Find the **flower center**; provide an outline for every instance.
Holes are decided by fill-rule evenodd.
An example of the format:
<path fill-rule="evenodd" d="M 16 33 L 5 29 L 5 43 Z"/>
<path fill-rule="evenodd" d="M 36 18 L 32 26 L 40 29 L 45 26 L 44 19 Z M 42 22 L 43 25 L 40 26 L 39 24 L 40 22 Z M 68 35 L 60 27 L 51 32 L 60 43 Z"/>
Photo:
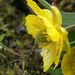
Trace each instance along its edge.
<path fill-rule="evenodd" d="M 46 32 L 46 30 L 42 30 L 39 32 L 38 33 L 36 36 L 36 40 L 41 43 L 45 43 L 50 42 L 48 35 Z"/>

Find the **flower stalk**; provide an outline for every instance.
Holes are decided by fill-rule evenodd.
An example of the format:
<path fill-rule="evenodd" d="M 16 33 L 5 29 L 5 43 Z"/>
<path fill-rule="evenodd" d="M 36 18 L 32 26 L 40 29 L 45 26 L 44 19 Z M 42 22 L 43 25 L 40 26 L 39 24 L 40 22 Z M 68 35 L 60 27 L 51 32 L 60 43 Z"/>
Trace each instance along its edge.
<path fill-rule="evenodd" d="M 71 25 L 68 26 L 64 28 L 68 31 L 70 31 L 75 30 L 75 24 Z"/>
<path fill-rule="evenodd" d="M 70 42 L 70 44 L 74 44 L 75 42 L 75 41 L 71 41 L 73 42 Z"/>

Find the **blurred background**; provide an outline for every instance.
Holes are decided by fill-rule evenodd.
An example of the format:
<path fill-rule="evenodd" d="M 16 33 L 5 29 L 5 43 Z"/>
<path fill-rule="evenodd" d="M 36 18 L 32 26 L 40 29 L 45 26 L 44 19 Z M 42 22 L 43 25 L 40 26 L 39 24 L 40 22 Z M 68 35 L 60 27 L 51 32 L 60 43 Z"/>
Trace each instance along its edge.
<path fill-rule="evenodd" d="M 11 50 L 7 51 L 4 48 L 0 49 L 0 75 L 24 75 L 22 74 L 27 75 L 50 75 L 50 73 L 44 73 L 43 71 L 42 64 L 43 66 L 42 60 L 42 56 L 41 58 L 40 53 L 41 49 L 38 48 L 38 43 L 34 40 L 32 36 L 28 34 L 27 33 L 25 25 L 25 17 L 29 14 L 34 14 L 34 12 L 27 6 L 26 1 L 27 0 L 0 0 L 0 42 L 1 42 Z M 52 5 L 56 5 L 60 11 L 69 12 L 75 12 L 75 1 L 73 0 L 45 0 Z M 39 0 L 33 0 L 43 9 L 45 8 L 37 1 Z M 59 66 L 57 67 L 60 67 L 60 63 Z"/>

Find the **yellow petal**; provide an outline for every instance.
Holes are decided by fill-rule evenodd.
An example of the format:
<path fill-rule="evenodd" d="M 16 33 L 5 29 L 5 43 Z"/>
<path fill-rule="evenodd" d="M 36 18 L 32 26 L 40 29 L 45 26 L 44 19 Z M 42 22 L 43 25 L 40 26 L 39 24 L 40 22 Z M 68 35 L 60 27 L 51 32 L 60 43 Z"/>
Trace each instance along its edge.
<path fill-rule="evenodd" d="M 50 45 L 52 44 L 49 43 L 47 44 L 42 45 L 43 48 L 42 49 L 41 53 L 40 53 L 42 57 L 46 57 L 44 56 L 49 55 L 47 53 L 50 48 Z"/>
<path fill-rule="evenodd" d="M 46 27 L 47 33 L 50 37 L 52 41 L 56 42 L 59 41 L 60 37 L 60 33 L 58 32 L 53 24 L 52 16 L 51 15 L 50 11 L 45 9 L 46 10 L 42 10 L 39 14 L 38 16 L 43 19 L 44 23 Z"/>
<path fill-rule="evenodd" d="M 70 53 L 70 46 L 67 35 L 64 35 L 64 48 L 69 56 Z"/>
<path fill-rule="evenodd" d="M 63 58 L 63 60 L 61 66 L 63 74 L 67 73 L 67 72 L 71 71 L 72 67 L 72 61 L 70 60 L 68 55 L 66 53 Z"/>
<path fill-rule="evenodd" d="M 54 42 L 51 42 L 51 43 L 47 45 L 44 47 L 43 48 L 41 52 L 42 58 L 43 56 L 43 60 L 44 66 L 43 64 L 44 72 L 45 72 L 49 69 L 55 60 L 57 51 L 56 52 L 57 46 L 58 45 Z"/>
<path fill-rule="evenodd" d="M 63 35 L 64 44 L 64 48 L 69 56 L 70 53 L 70 46 L 69 42 L 68 37 L 67 38 L 68 33 L 65 29 L 61 27 Z"/>
<path fill-rule="evenodd" d="M 63 75 L 75 75 L 75 72 L 71 71 L 70 71 L 67 73 Z"/>
<path fill-rule="evenodd" d="M 41 53 L 42 58 L 43 56 L 43 61 L 44 65 L 43 66 L 44 70 L 43 71 L 45 72 L 49 69 L 52 64 L 53 64 L 55 55 L 51 52 L 52 46 L 50 46 L 51 44 L 50 42 L 49 44 L 43 47 Z M 49 53 L 48 51 L 49 49 Z M 51 48 L 50 49 L 50 47 L 51 47 Z"/>
<path fill-rule="evenodd" d="M 28 5 L 29 6 L 30 6 L 35 13 L 35 14 L 39 14 L 39 13 L 41 10 L 41 8 L 36 4 L 37 3 L 32 0 L 26 0 Z"/>
<path fill-rule="evenodd" d="M 47 51 L 49 50 L 43 48 L 42 49 L 41 53 L 40 53 L 42 57 L 46 56 L 47 55 Z"/>
<path fill-rule="evenodd" d="M 64 38 L 65 36 L 64 41 L 64 48 L 69 56 L 70 52 L 70 47 L 68 39 L 68 38 L 65 34 Z"/>
<path fill-rule="evenodd" d="M 72 60 L 73 64 L 72 68 L 74 71 L 75 73 L 75 46 L 71 48 L 71 52 L 70 56 Z"/>
<path fill-rule="evenodd" d="M 63 37 L 62 33 L 60 38 L 59 45 L 59 51 L 58 55 L 55 59 L 55 65 L 54 70 L 58 65 L 60 57 L 63 47 Z"/>
<path fill-rule="evenodd" d="M 46 72 L 50 67 L 53 63 L 54 61 L 54 55 L 52 54 L 44 63 L 43 69 L 44 67 L 44 72 Z"/>
<path fill-rule="evenodd" d="M 51 6 L 51 8 L 53 16 L 54 25 L 58 27 L 62 24 L 62 17 L 60 12 L 55 6 Z"/>
<path fill-rule="evenodd" d="M 73 59 L 75 56 L 75 47 L 74 45 L 71 49 L 71 55 L 70 55 Z M 74 61 L 75 61 L 75 60 L 74 59 Z"/>
<path fill-rule="evenodd" d="M 50 23 L 51 24 L 53 25 L 53 21 L 51 12 L 47 9 L 44 9 L 40 11 L 38 16 L 40 16 L 42 18 L 43 17 L 47 19 Z"/>
<path fill-rule="evenodd" d="M 66 29 L 62 27 L 61 28 L 63 35 L 68 35 L 68 33 Z"/>
<path fill-rule="evenodd" d="M 42 27 L 42 25 L 41 27 L 42 23 L 38 23 L 36 22 L 42 19 L 38 18 L 37 16 L 33 15 L 29 15 L 24 19 L 26 19 L 26 23 L 25 24 L 28 34 L 31 34 L 34 38 L 36 36 L 37 32 L 39 32 Z M 42 22 L 43 21 L 41 21 L 41 22 Z M 35 24 L 36 24 L 36 25 L 35 26 Z M 39 28 L 39 26 L 40 26 L 40 27 Z M 36 20 L 37 20 L 37 21 L 36 21 Z"/>
<path fill-rule="evenodd" d="M 75 72 L 71 71 L 68 72 L 63 75 L 75 75 Z"/>
<path fill-rule="evenodd" d="M 67 53 L 66 53 L 63 58 L 62 64 L 61 65 L 62 71 L 64 75 L 75 75 L 75 46 L 71 48 L 71 51 L 69 56 Z"/>

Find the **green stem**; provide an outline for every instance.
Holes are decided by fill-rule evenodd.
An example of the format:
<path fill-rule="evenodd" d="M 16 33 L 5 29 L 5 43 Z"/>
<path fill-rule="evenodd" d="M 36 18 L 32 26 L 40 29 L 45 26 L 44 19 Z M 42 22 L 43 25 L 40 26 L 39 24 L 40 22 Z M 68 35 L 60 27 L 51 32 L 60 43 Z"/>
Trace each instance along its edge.
<path fill-rule="evenodd" d="M 50 10 L 51 10 L 51 6 L 50 5 L 47 1 L 43 0 L 38 0 L 44 7 Z"/>

